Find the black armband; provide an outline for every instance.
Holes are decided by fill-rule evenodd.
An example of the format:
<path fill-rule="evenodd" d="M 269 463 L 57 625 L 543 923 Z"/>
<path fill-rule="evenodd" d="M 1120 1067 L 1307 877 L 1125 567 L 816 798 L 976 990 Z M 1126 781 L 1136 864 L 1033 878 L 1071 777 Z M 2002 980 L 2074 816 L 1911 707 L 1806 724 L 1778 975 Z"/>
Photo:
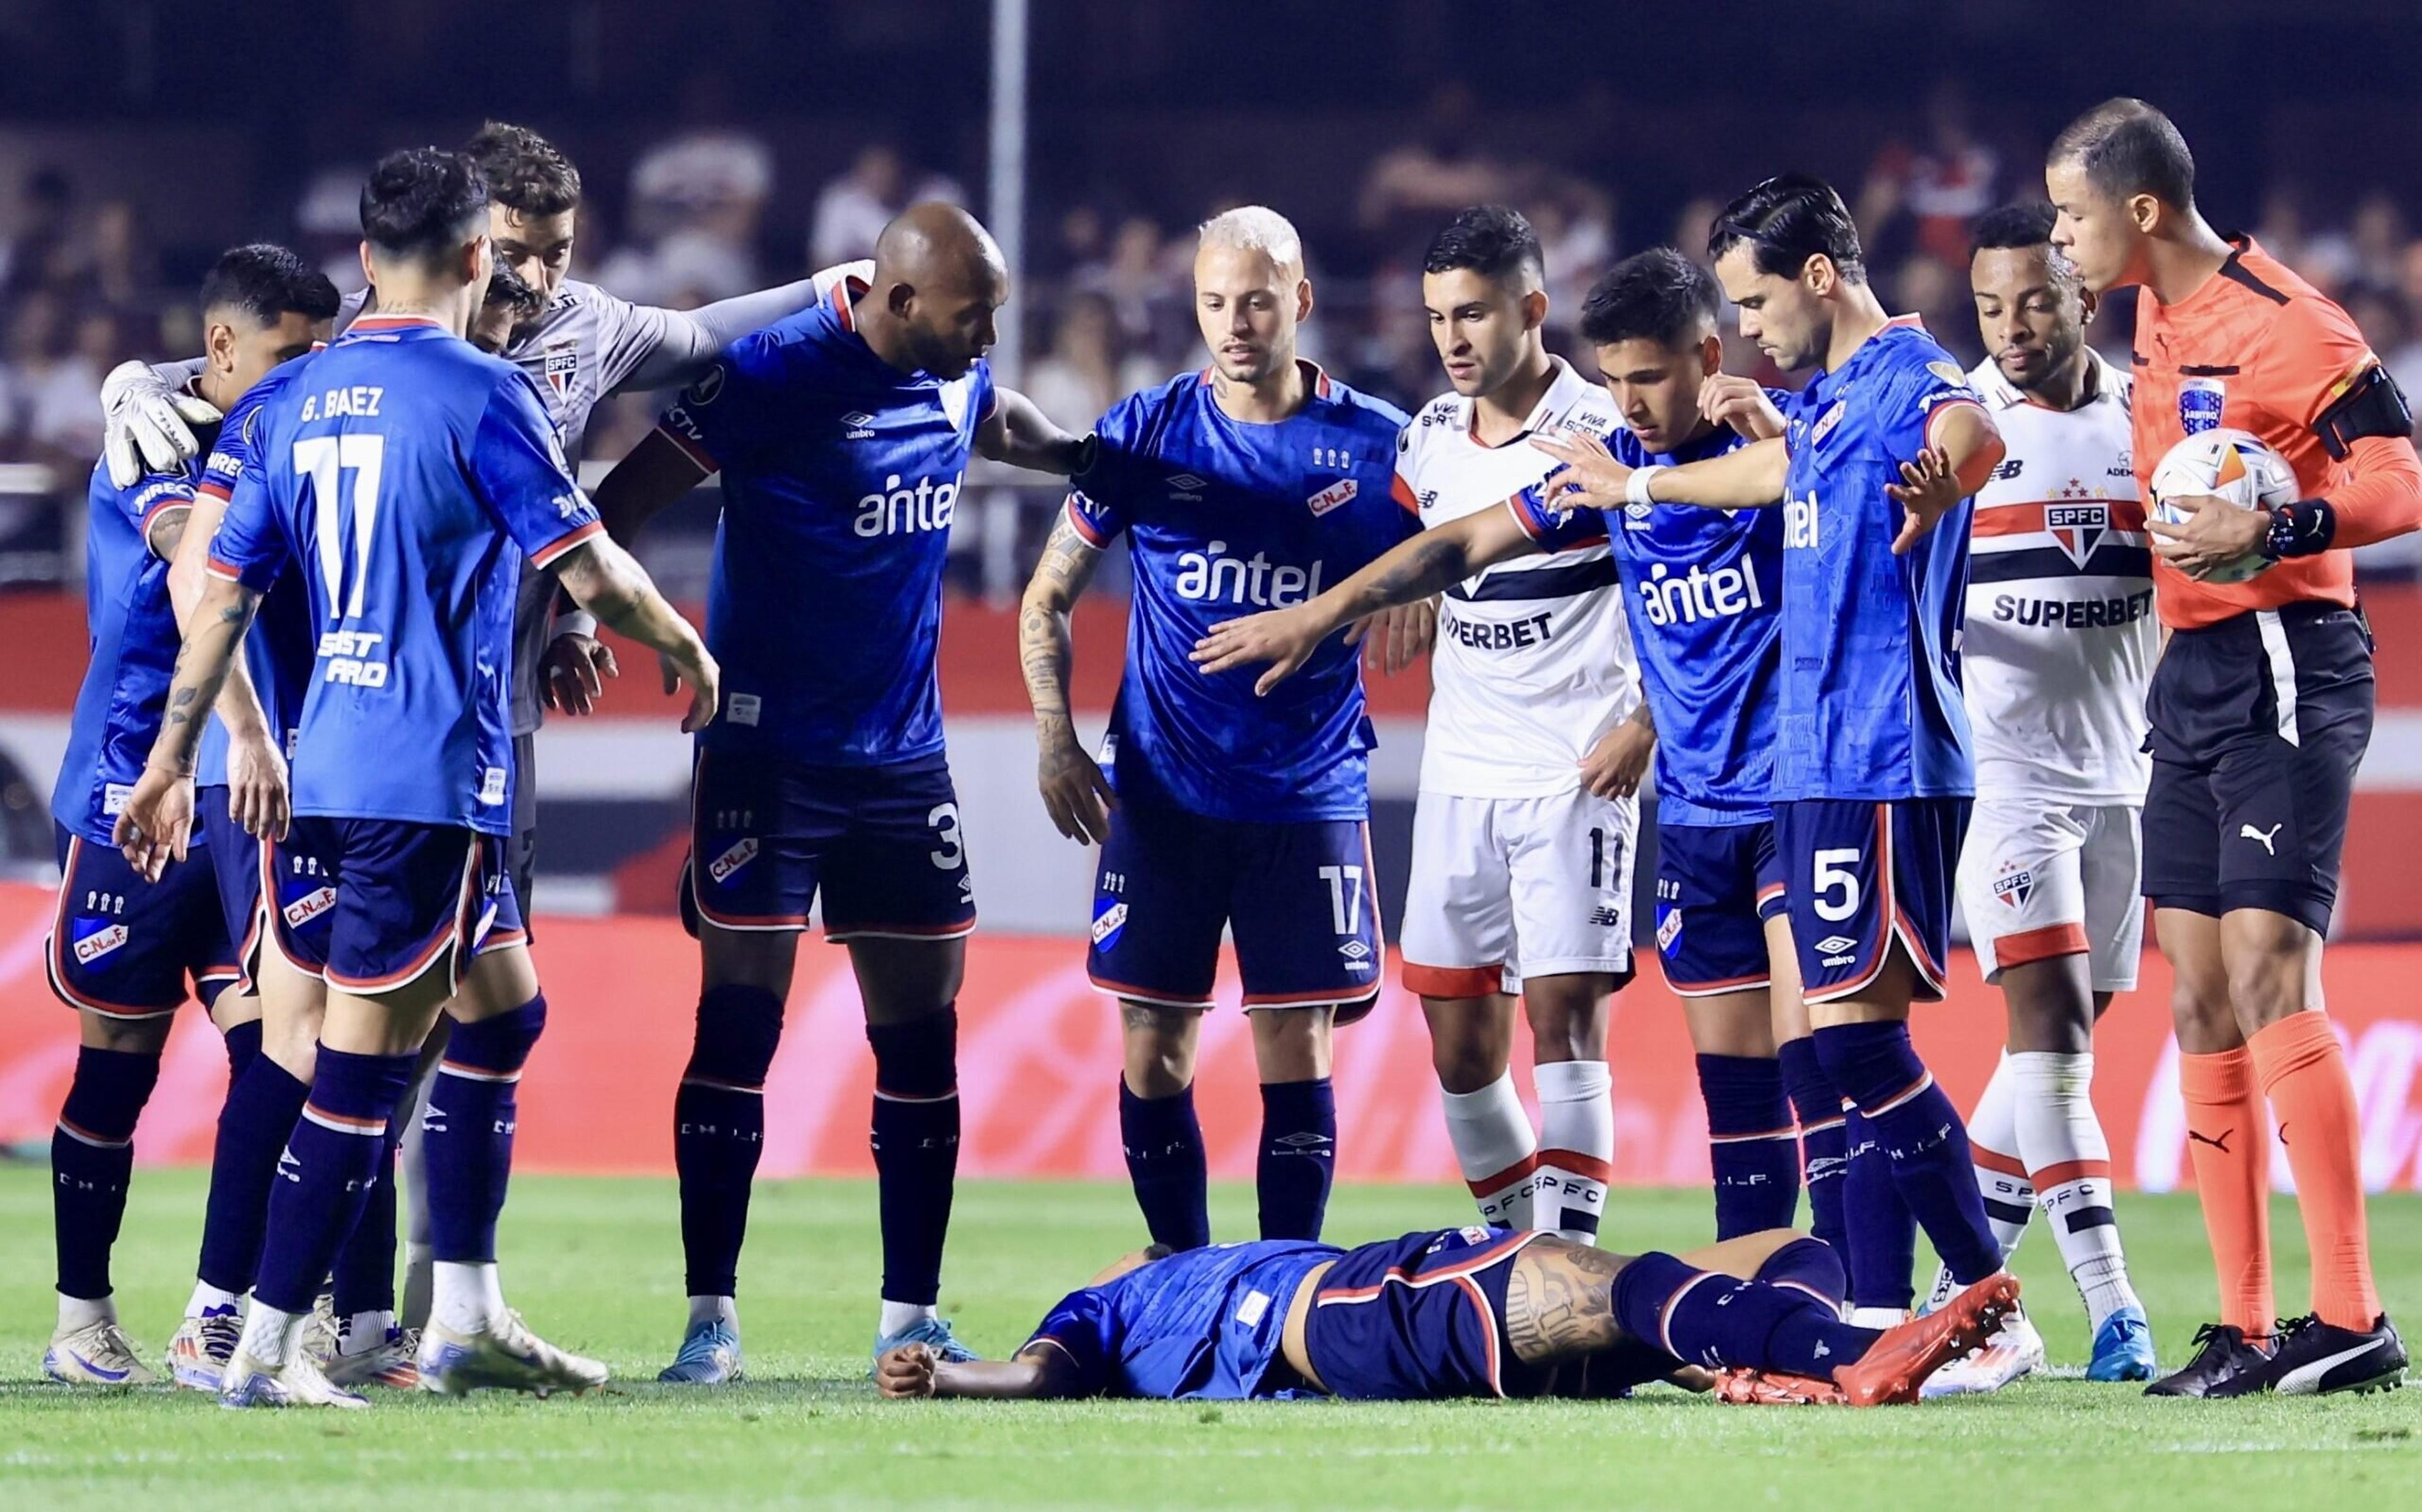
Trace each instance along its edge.
<path fill-rule="evenodd" d="M 2327 499 L 2316 498 L 2283 506 L 2272 511 L 2270 528 L 2261 551 L 2263 555 L 2271 560 L 2314 555 L 2329 550 L 2334 541 L 2336 522 L 2335 508 Z"/>
<path fill-rule="evenodd" d="M 2341 394 L 2318 415 L 2312 428 L 2332 460 L 2343 460 L 2349 455 L 2354 441 L 2363 437 L 2410 438 L 2414 425 L 2412 410 L 2394 379 L 2376 361 L 2353 377 Z"/>
<path fill-rule="evenodd" d="M 1081 478 L 1094 470 L 1099 461 L 1101 445 L 1098 430 L 1087 433 L 1077 444 L 1071 478 Z"/>

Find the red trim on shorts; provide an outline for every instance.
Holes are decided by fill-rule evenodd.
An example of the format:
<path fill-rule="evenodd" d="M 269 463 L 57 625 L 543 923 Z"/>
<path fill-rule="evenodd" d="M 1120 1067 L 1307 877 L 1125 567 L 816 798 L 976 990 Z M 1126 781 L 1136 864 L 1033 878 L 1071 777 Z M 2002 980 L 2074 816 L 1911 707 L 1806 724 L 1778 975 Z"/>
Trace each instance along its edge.
<path fill-rule="evenodd" d="M 2029 1179 L 2029 1174 L 2023 1163 L 2015 1157 L 1995 1151 L 1976 1141 L 1972 1132 L 1972 1164 L 1997 1174 L 2021 1179 Z"/>
<path fill-rule="evenodd" d="M 1543 1149 L 1538 1153 L 1537 1163 L 1541 1168 L 1554 1167 L 1602 1184 L 1612 1184 L 1612 1169 L 1608 1161 L 1568 1149 Z"/>
<path fill-rule="evenodd" d="M 1888 962 L 1895 921 L 1901 917 L 1896 894 L 1889 803 L 1875 803 L 1877 838 L 1875 855 L 1879 888 L 1877 938 L 1865 947 L 1872 957 L 1865 974 L 1849 982 L 1804 992 L 1807 1003 L 1828 1003 L 1854 997 L 1873 984 Z"/>
<path fill-rule="evenodd" d="M 1503 991 L 1502 964 L 1467 967 L 1446 967 L 1424 965 L 1407 960 L 1400 969 L 1400 985 L 1408 991 L 1423 997 L 1467 999 L 1492 995 Z"/>
<path fill-rule="evenodd" d="M 1770 974 L 1760 974 L 1706 982 L 1685 982 L 1676 978 L 1670 967 L 1659 961 L 1670 990 L 1680 997 L 1702 997 L 1770 987 L 1771 983 Z"/>
<path fill-rule="evenodd" d="M 1494 1265 L 1534 1241 L 1549 1236 L 1543 1230 L 1514 1233 L 1448 1265 L 1416 1273 L 1402 1266 L 1391 1267 L 1375 1285 L 1352 1287 L 1320 1287 L 1313 1300 L 1316 1306 L 1364 1302 L 1381 1295 L 1389 1285 L 1401 1285 L 1416 1288 L 1460 1280 Z"/>
<path fill-rule="evenodd" d="M 1383 984 L 1376 979 L 1365 987 L 1359 989 L 1324 989 L 1287 994 L 1266 994 L 1246 993 L 1242 999 L 1242 1005 L 1247 1008 L 1359 1005 L 1371 1001 L 1380 993 Z"/>
<path fill-rule="evenodd" d="M 1216 1005 L 1207 993 L 1197 996 L 1163 991 L 1159 990 L 1114 981 L 1088 971 L 1089 983 L 1096 991 L 1157 1006 L 1183 1008 L 1210 1008 Z"/>
<path fill-rule="evenodd" d="M 2088 953 L 2091 945 L 2082 923 L 2068 922 L 1990 938 L 1996 969 L 2003 970 L 2041 960 Z"/>
<path fill-rule="evenodd" d="M 69 986 L 68 938 L 69 903 L 77 862 L 86 842 L 81 835 L 71 835 L 69 850 L 58 889 L 45 970 L 55 995 L 66 1005 L 105 1018 L 123 1020 L 145 1020 L 173 1015 L 186 999 L 181 992 L 176 1001 L 164 1005 L 123 1005 L 80 995 Z"/>
<path fill-rule="evenodd" d="M 2088 1159 L 2053 1163 L 2031 1175 L 2039 1192 L 2066 1183 L 2082 1179 L 2098 1179 L 2108 1181 L 2112 1175 L 2112 1165 L 2108 1160 L 2092 1160 Z"/>
<path fill-rule="evenodd" d="M 837 927 L 827 919 L 825 927 L 825 938 L 828 943 L 841 943 L 860 937 L 944 941 L 963 937 L 972 932 L 979 921 L 972 915 L 965 920 L 940 925 L 852 924 Z"/>

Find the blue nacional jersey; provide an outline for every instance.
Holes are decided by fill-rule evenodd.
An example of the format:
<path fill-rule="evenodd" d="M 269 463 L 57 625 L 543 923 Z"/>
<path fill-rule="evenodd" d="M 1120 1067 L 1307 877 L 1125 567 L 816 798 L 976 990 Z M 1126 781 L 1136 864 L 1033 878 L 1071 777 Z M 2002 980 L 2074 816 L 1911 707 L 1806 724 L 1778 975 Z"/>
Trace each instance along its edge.
<path fill-rule="evenodd" d="M 1028 1347 L 1042 1343 L 1064 1354 L 1077 1366 L 1077 1394 L 1151 1398 L 1230 1400 L 1293 1395 L 1293 1376 L 1282 1374 L 1282 1386 L 1268 1383 L 1274 1368 L 1282 1365 L 1284 1324 L 1290 1302 L 1307 1275 L 1345 1252 L 1334 1246 L 1305 1240 L 1265 1240 L 1205 1246 L 1146 1264 L 1105 1285 L 1081 1289 L 1064 1298 L 1041 1322 Z"/>
<path fill-rule="evenodd" d="M 697 738 L 703 749 L 757 751 L 809 764 L 855 767 L 902 764 L 935 756 L 945 748 L 936 670 L 943 571 L 952 521 L 978 429 L 995 406 L 992 378 L 983 361 L 953 380 L 896 370 L 876 354 L 855 330 L 846 285 L 827 300 L 737 340 L 666 415 L 659 429 L 708 471 L 721 471 L 723 501 L 710 585 L 706 639 L 723 672 L 721 716 Z"/>
<path fill-rule="evenodd" d="M 296 723 L 314 662 L 314 634 L 305 584 L 299 576 L 282 575 L 262 599 L 243 647 L 247 670 L 281 754 L 292 756 Z M 311 358 L 308 353 L 281 365 L 246 391 L 228 412 L 204 462 L 196 492 L 229 501 L 245 468 L 255 454 L 255 432 L 263 405 L 282 392 Z M 214 713 L 206 726 L 197 756 L 196 783 L 200 788 L 226 785 L 228 733 Z"/>
<path fill-rule="evenodd" d="M 103 465 L 96 465 L 89 483 L 86 577 L 89 662 L 75 703 L 64 761 L 53 792 L 53 814 L 59 823 L 86 840 L 107 845 L 117 815 L 143 771 L 160 725 L 181 638 L 167 585 L 168 563 L 150 550 L 149 533 L 165 517 L 192 507 L 197 464 L 172 474 L 150 474 L 130 489 L 114 486 Z"/>
<path fill-rule="evenodd" d="M 1769 817 L 1782 592 L 1783 512 L 1774 508 L 1720 510 L 1684 505 L 1626 506 L 1612 523 L 1602 512 L 1587 506 L 1557 512 L 1542 507 L 1540 491 L 1527 490 L 1510 502 L 1518 524 L 1550 550 L 1610 539 L 1658 739 L 1655 756 L 1659 824 L 1713 826 L 1760 822 Z M 1673 465 L 1723 455 L 1748 439 L 1726 426 L 1672 453 L 1652 453 L 1622 427 L 1605 438 L 1612 453 L 1627 466 Z M 1768 391 L 1779 409 L 1789 403 L 1788 392 Z"/>
<path fill-rule="evenodd" d="M 377 316 L 358 320 L 260 409 L 252 464 L 238 483 L 212 553 L 211 570 L 262 592 L 291 564 L 304 578 L 317 640 L 291 764 L 295 815 L 382 818 L 510 834 L 511 761 L 508 711 L 513 609 L 523 555 L 543 569 L 603 528 L 571 475 L 538 393 L 527 376 L 422 318 Z"/>
<path fill-rule="evenodd" d="M 1781 694 L 1776 730 L 1776 798 L 1879 801 L 1973 795 L 1971 738 L 1959 679 L 1958 644 L 1968 577 L 1972 501 L 1963 500 L 1904 556 L 1891 552 L 1904 514 L 1883 491 L 1925 446 L 1931 419 L 1947 405 L 1978 403 L 1958 364 L 1911 317 L 1897 318 L 1857 349 L 1839 369 L 1819 372 L 1785 408 L 1788 461 L 1785 491 Z"/>
<path fill-rule="evenodd" d="M 1306 363 L 1311 392 L 1301 411 L 1276 425 L 1236 422 L 1218 407 L 1209 371 L 1188 374 L 1120 401 L 1099 422 L 1100 460 L 1067 502 L 1071 524 L 1095 547 L 1129 537 L 1135 581 L 1124 676 L 1110 725 L 1109 772 L 1123 802 L 1156 802 L 1210 818 L 1283 822 L 1366 818 L 1368 753 L 1376 740 L 1367 717 L 1357 650 L 1332 636 L 1266 698 L 1253 694 L 1262 666 L 1204 676 L 1187 657 L 1214 623 L 1307 601 L 1420 530 L 1418 519 L 1392 497 L 1396 440 L 1408 418 L 1392 405 L 1347 388 Z"/>

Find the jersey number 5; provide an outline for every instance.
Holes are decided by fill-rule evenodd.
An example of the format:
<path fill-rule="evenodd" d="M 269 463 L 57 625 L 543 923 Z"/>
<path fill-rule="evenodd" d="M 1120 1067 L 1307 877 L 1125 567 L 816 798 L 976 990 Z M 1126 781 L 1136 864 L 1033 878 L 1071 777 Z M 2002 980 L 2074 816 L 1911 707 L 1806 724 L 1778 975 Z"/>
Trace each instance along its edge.
<path fill-rule="evenodd" d="M 384 436 L 373 433 L 350 433 L 338 436 L 304 439 L 292 444 L 293 469 L 311 477 L 316 509 L 316 554 L 326 590 L 331 617 L 354 617 L 362 614 L 371 540 L 379 507 L 379 490 L 384 461 Z M 349 497 L 340 500 L 344 474 L 354 476 Z M 349 593 L 344 571 L 349 556 L 353 567 Z M 350 553 L 343 538 L 350 526 Z"/>
<path fill-rule="evenodd" d="M 1813 909 L 1817 917 L 1832 923 L 1849 919 L 1857 912 L 1861 898 L 1860 880 L 1853 869 L 1861 860 L 1862 851 L 1856 848 L 1816 850 L 1813 854 Z"/>

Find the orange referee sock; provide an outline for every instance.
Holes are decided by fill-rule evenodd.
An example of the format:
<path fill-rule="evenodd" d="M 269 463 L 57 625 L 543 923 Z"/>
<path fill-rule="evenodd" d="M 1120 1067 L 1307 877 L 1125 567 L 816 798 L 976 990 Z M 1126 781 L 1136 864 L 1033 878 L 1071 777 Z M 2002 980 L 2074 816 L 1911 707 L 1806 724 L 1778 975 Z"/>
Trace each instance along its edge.
<path fill-rule="evenodd" d="M 2262 1088 L 2278 1118 L 2311 1251 L 2313 1308 L 2324 1323 L 2359 1332 L 2370 1329 L 2383 1311 L 2369 1260 L 2366 1207 L 2360 1167 L 2359 1115 L 2343 1052 L 2324 1012 L 2302 1010 L 2265 1027 L 2248 1040 Z"/>
<path fill-rule="evenodd" d="M 2179 1055 L 2180 1090 L 2186 1106 L 2189 1150 L 2218 1279 L 2221 1320 L 2253 1337 L 2271 1334 L 2276 1324 L 2267 1219 L 2269 1148 L 2267 1111 L 2255 1088 L 2253 1052 L 2241 1047 L 2219 1053 Z"/>

